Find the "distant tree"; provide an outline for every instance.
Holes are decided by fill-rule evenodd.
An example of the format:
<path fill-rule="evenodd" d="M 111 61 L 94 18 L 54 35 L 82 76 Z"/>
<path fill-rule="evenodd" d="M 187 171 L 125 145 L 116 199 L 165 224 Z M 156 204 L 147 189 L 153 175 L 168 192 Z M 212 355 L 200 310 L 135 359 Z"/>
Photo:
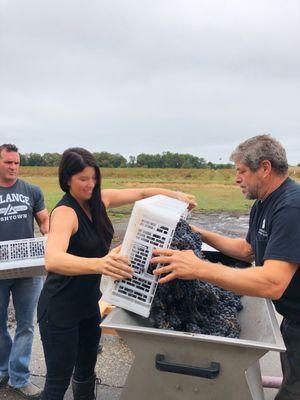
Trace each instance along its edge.
<path fill-rule="evenodd" d="M 36 153 L 29 153 L 28 156 L 27 161 L 27 165 L 30 166 L 44 166 L 44 162 L 43 158 L 40 154 Z"/>
<path fill-rule="evenodd" d="M 93 153 L 93 154 L 96 160 L 99 167 L 108 167 L 108 168 L 112 166 L 112 161 L 111 154 L 107 152 L 99 152 Z"/>
<path fill-rule="evenodd" d="M 214 169 L 215 171 L 216 167 L 216 164 L 209 161 L 207 164 L 207 167 L 210 169 Z"/>
<path fill-rule="evenodd" d="M 118 154 L 113 154 L 106 152 L 95 152 L 97 153 L 93 153 L 98 165 L 101 167 L 112 168 L 126 167 L 127 160 L 122 155 Z"/>
<path fill-rule="evenodd" d="M 114 169 L 115 168 L 122 168 L 126 167 L 127 162 L 126 158 L 121 155 L 122 154 L 116 153 L 118 154 L 113 154 L 112 161 Z"/>
<path fill-rule="evenodd" d="M 182 154 L 169 152 L 165 152 L 161 154 L 163 155 L 157 154 L 148 154 L 142 153 L 137 156 L 136 161 L 136 167 L 155 168 L 206 168 L 206 162 L 204 158 L 200 158 L 196 156 L 189 154 Z"/>
<path fill-rule="evenodd" d="M 58 153 L 44 153 L 42 157 L 43 157 L 44 165 L 47 166 L 58 166 L 59 164 L 60 159 L 61 155 Z"/>
<path fill-rule="evenodd" d="M 214 164 L 216 165 L 216 169 L 233 169 L 234 167 L 234 165 L 230 163 L 216 163 L 218 164 Z"/>
<path fill-rule="evenodd" d="M 24 154 L 20 153 L 20 164 L 23 166 L 28 166 L 28 154 Z"/>
<path fill-rule="evenodd" d="M 182 164 L 182 160 L 179 154 L 178 153 L 164 152 L 163 151 L 162 158 L 162 167 L 165 168 L 181 168 Z"/>
<path fill-rule="evenodd" d="M 214 170 L 221 169 L 230 169 L 234 168 L 234 165 L 230 163 L 216 163 L 208 162 L 207 165 L 207 167 Z"/>
<path fill-rule="evenodd" d="M 204 158 L 200 158 L 196 156 L 189 154 L 182 154 L 182 168 L 205 168 L 207 164 Z"/>
<path fill-rule="evenodd" d="M 161 156 L 158 154 L 153 155 L 149 154 L 141 153 L 136 158 L 136 165 L 137 167 L 152 168 L 159 168 L 161 165 Z"/>
<path fill-rule="evenodd" d="M 219 163 L 208 162 L 202 157 L 198 157 L 194 155 L 186 153 L 173 153 L 168 151 L 161 154 L 150 154 L 142 153 L 136 156 L 129 156 L 129 161 L 127 161 L 125 157 L 118 153 L 114 154 L 107 152 L 97 152 L 93 153 L 97 163 L 100 167 L 113 168 L 137 167 L 152 168 L 208 168 L 216 170 L 217 169 L 229 169 L 235 167 L 230 163 Z M 58 166 L 61 157 L 59 153 L 51 153 L 47 152 L 42 155 L 35 153 L 30 153 L 20 154 L 21 161 L 21 165 L 26 166 Z"/>
<path fill-rule="evenodd" d="M 136 157 L 134 156 L 129 156 L 129 160 L 127 164 L 128 167 L 131 168 L 136 167 Z"/>

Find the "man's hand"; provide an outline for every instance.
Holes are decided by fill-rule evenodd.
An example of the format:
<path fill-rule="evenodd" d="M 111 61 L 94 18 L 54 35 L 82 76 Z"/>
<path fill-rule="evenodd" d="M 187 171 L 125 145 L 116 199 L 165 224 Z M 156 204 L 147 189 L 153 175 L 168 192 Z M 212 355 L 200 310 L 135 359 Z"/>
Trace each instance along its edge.
<path fill-rule="evenodd" d="M 198 279 L 199 266 L 201 265 L 201 260 L 196 256 L 192 250 L 181 251 L 177 250 L 165 249 L 157 249 L 153 251 L 153 255 L 160 255 L 157 257 L 152 258 L 151 263 L 154 264 L 168 264 L 165 266 L 161 267 L 154 270 L 153 274 L 155 275 L 168 274 L 159 280 L 159 283 L 165 283 L 175 278 L 180 279 L 187 280 Z"/>

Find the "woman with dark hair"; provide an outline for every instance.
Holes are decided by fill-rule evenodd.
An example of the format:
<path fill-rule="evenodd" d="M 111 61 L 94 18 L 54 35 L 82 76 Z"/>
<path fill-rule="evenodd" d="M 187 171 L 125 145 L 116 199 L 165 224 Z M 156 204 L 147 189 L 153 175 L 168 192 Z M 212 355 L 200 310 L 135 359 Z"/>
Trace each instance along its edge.
<path fill-rule="evenodd" d="M 101 297 L 99 287 L 102 274 L 118 279 L 125 279 L 131 277 L 132 271 L 127 259 L 119 255 L 119 248 L 109 251 L 114 230 L 106 212 L 107 208 L 120 206 L 157 194 L 164 194 L 187 202 L 192 209 L 195 205 L 194 196 L 168 190 L 155 188 L 115 190 L 111 189 L 101 190 L 101 178 L 100 171 L 91 153 L 81 148 L 70 148 L 63 153 L 59 168 L 59 183 L 65 194 L 51 213 L 50 231 L 45 252 L 45 261 L 48 274 L 38 305 L 38 319 L 47 368 L 46 381 L 42 400 L 62 400 L 72 377 L 74 400 L 94 400 L 95 375 L 94 371 L 101 331 L 99 326 L 100 318 L 98 302 Z"/>

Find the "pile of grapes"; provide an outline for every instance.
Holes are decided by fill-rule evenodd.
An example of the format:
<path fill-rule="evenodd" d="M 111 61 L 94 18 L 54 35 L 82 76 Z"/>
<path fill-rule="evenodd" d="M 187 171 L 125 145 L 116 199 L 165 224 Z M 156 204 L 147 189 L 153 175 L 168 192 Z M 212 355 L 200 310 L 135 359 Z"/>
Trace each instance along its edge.
<path fill-rule="evenodd" d="M 237 317 L 237 313 L 243 308 L 239 296 L 208 283 L 198 280 L 193 280 L 187 281 L 176 279 L 167 283 L 158 286 L 150 314 L 150 320 L 155 328 L 221 336 L 233 338 L 238 338 L 241 329 Z M 185 250 L 193 250 L 196 255 L 200 258 L 204 258 L 201 249 L 202 243 L 200 234 L 192 231 L 187 222 L 181 220 L 177 226 L 171 246 L 172 249 Z"/>

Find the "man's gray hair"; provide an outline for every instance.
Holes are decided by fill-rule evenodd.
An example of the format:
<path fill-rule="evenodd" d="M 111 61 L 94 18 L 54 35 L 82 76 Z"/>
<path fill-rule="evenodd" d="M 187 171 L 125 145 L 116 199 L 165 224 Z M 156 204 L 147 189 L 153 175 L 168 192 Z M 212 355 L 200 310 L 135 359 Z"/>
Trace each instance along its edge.
<path fill-rule="evenodd" d="M 236 149 L 231 153 L 230 160 L 234 162 L 240 162 L 244 164 L 250 168 L 250 170 L 254 172 L 258 170 L 261 162 L 265 160 L 269 160 L 271 164 L 274 171 L 279 175 L 285 175 L 288 170 L 288 164 L 285 150 L 279 142 L 269 135 L 258 135 L 247 140 L 238 145 Z"/>

